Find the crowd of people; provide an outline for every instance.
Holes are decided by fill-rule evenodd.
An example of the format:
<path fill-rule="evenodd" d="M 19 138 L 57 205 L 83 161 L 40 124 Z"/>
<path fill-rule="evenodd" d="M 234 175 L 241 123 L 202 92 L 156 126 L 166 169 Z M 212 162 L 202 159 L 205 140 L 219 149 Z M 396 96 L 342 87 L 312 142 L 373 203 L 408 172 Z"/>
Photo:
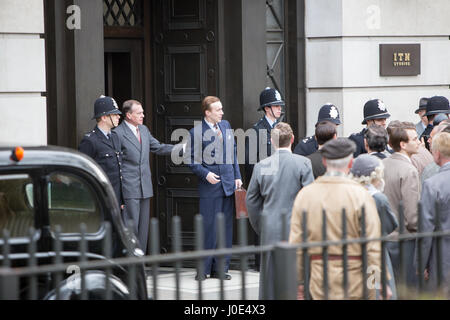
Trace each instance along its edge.
<path fill-rule="evenodd" d="M 303 251 L 298 250 L 297 258 L 298 278 L 298 297 L 303 298 L 306 289 L 312 299 L 362 299 L 365 288 L 370 299 L 381 298 L 394 299 L 398 297 L 397 288 L 401 285 L 409 289 L 417 288 L 420 275 L 424 279 L 426 292 L 438 294 L 447 293 L 450 282 L 450 249 L 447 236 L 441 242 L 431 238 L 421 241 L 419 250 L 417 239 L 412 237 L 402 243 L 403 255 L 401 259 L 398 237 L 400 224 L 406 234 L 414 234 L 419 230 L 418 221 L 423 221 L 420 231 L 429 232 L 440 230 L 449 230 L 450 200 L 450 109 L 448 100 L 443 95 L 420 99 L 419 107 L 415 112 L 421 117 L 418 124 L 394 119 L 387 124 L 390 115 L 384 103 L 378 99 L 368 101 L 364 106 L 363 130 L 346 138 L 338 137 L 336 127 L 341 124 L 338 108 L 330 103 L 320 109 L 314 136 L 301 139 L 291 155 L 291 145 L 294 139 L 289 124 L 272 120 L 274 126 L 266 133 L 271 136 L 272 154 L 254 167 L 247 193 L 247 203 L 250 221 L 254 229 L 260 236 L 262 245 L 283 241 L 280 226 L 283 218 L 290 222 L 289 242 L 295 244 L 305 242 L 319 242 L 324 240 L 324 224 L 327 240 L 338 241 L 343 238 L 342 221 L 344 208 L 345 214 L 347 239 L 362 237 L 362 211 L 364 207 L 364 231 L 367 238 L 377 238 L 387 234 L 385 261 L 387 272 L 386 292 L 381 292 L 379 283 L 373 286 L 363 283 L 361 244 L 349 244 L 347 248 L 348 291 L 345 297 L 343 278 L 343 257 L 342 246 L 329 246 L 327 258 L 328 290 L 324 291 L 322 246 L 309 248 L 309 287 L 304 289 Z M 268 254 L 261 266 L 261 283 L 265 288 L 265 292 L 260 291 L 260 298 L 273 299 L 273 258 Z M 379 240 L 367 243 L 368 271 L 381 270 L 381 245 Z M 279 172 L 272 175 L 261 175 L 259 169 L 276 160 L 279 164 Z M 406 283 L 400 283 L 400 268 L 403 264 L 406 270 Z M 274 117 L 268 105 L 263 118 Z M 266 215 L 267 225 L 261 225 L 261 215 Z M 423 219 L 419 219 L 418 205 L 420 201 Z M 418 265 L 418 255 L 421 251 L 423 265 Z M 265 92 L 260 96 L 263 103 Z M 284 103 L 276 100 L 277 106 Z"/>
<path fill-rule="evenodd" d="M 399 226 L 403 226 L 408 234 L 450 229 L 450 102 L 443 96 L 421 98 L 416 111 L 421 120 L 416 124 L 399 120 L 387 121 L 391 116 L 381 99 L 368 100 L 363 107 L 365 129 L 346 138 L 338 137 L 337 126 L 341 125 L 339 110 L 334 104 L 326 104 L 320 108 L 314 135 L 303 139 L 293 148 L 294 136 L 291 126 L 283 121 L 283 101 L 278 91 L 268 87 L 261 92 L 259 110 L 265 114 L 252 128 L 257 132 L 256 161 L 248 161 L 253 156 L 248 138 L 246 142 L 245 183 L 248 187 L 246 202 L 250 222 L 261 244 L 271 244 L 286 240 L 294 244 L 322 241 L 325 235 L 327 240 L 342 240 L 342 218 L 346 223 L 346 239 L 359 238 L 364 231 L 366 237 L 374 239 L 388 234 L 386 261 L 388 284 L 384 293 L 376 286 L 364 288 L 362 272 L 362 256 L 361 245 L 348 244 L 348 290 L 344 291 L 342 275 L 343 269 L 343 254 L 341 245 L 328 247 L 328 291 L 323 288 L 323 270 L 324 264 L 321 246 L 308 249 L 310 265 L 309 287 L 304 288 L 303 256 L 300 249 L 297 256 L 298 278 L 298 297 L 303 298 L 306 290 L 313 299 L 361 299 L 366 288 L 370 298 L 396 299 L 401 265 L 406 266 L 406 286 L 413 288 L 417 286 L 419 275 L 423 275 L 429 290 L 433 292 L 450 284 L 450 243 L 446 237 L 440 244 L 430 238 L 424 239 L 419 250 L 416 239 L 412 238 L 402 243 L 406 261 L 401 262 L 398 234 Z M 141 103 L 135 100 L 125 101 L 121 112 L 113 98 L 102 96 L 94 103 L 94 114 L 97 124 L 93 130 L 85 135 L 78 149 L 92 157 L 104 170 L 111 182 L 123 214 L 124 222 L 133 228 L 143 252 L 147 250 L 150 199 L 153 195 L 149 158 L 151 152 L 160 155 L 179 153 L 189 160 L 186 164 L 198 178 L 199 210 L 204 220 L 204 249 L 217 249 L 216 220 L 219 213 L 225 214 L 225 245 L 232 247 L 235 191 L 243 186 L 236 150 L 236 144 L 229 121 L 223 120 L 224 112 L 220 99 L 211 95 L 202 100 L 202 121 L 189 131 L 190 143 L 173 145 L 160 143 L 143 123 L 144 113 Z M 268 253 L 261 262 L 257 254 L 256 263 L 260 273 L 260 299 L 274 299 L 274 257 Z M 231 257 L 227 256 L 222 265 L 213 257 L 207 257 L 195 280 L 202 281 L 208 278 L 232 279 L 228 271 Z M 366 245 L 369 270 L 381 270 L 381 242 L 373 241 Z M 417 265 L 417 251 L 423 252 L 423 266 Z M 282 229 L 283 221 L 289 230 L 287 239 Z M 419 219 L 418 205 L 421 201 L 423 218 Z M 123 113 L 123 122 L 119 125 L 119 115 Z M 205 153 L 211 156 L 207 162 L 204 158 Z M 364 230 L 361 223 L 364 215 Z"/>

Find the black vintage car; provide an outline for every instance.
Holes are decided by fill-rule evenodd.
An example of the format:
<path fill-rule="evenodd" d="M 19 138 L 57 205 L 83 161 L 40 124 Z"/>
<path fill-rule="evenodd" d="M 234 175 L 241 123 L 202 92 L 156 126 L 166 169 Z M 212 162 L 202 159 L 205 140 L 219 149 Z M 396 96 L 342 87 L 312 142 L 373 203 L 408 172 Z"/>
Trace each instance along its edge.
<path fill-rule="evenodd" d="M 83 259 L 88 260 L 111 261 L 110 258 L 137 257 L 144 255 L 137 245 L 137 239 L 123 223 L 120 210 L 112 187 L 105 173 L 92 159 L 79 152 L 66 148 L 46 146 L 46 147 L 15 148 L 16 153 L 9 148 L 0 148 L 0 248 L 0 266 L 7 264 L 10 268 L 28 267 L 32 258 L 38 266 L 47 266 L 55 263 L 55 257 L 60 257 L 62 263 L 76 263 Z M 141 299 L 147 299 L 144 264 L 134 265 L 133 272 L 133 291 L 129 290 L 130 279 L 128 267 L 111 263 L 112 277 L 105 277 L 105 270 L 89 270 L 83 278 L 85 283 L 82 289 L 88 291 L 84 298 L 102 299 L 105 287 L 111 288 L 113 299 L 130 299 L 130 291 L 134 293 L 131 297 Z M 81 297 L 78 287 L 68 280 L 74 270 L 67 270 L 63 277 L 57 277 L 52 273 L 37 275 L 37 299 L 77 299 Z M 30 297 L 30 280 L 20 278 L 18 298 L 23 299 Z M 81 223 L 85 226 L 84 236 L 87 252 L 80 251 Z M 9 233 L 7 255 L 5 255 L 5 239 L 2 232 L 5 228 Z M 105 241 L 110 238 L 111 256 L 105 256 Z M 55 253 L 56 234 L 60 235 L 61 250 Z M 36 245 L 36 255 L 30 256 L 30 242 Z M 35 233 L 30 237 L 30 227 L 34 227 Z M 107 225 L 111 226 L 109 236 L 107 238 Z M 109 279 L 110 284 L 106 285 L 105 279 Z M 55 288 L 59 288 L 57 297 Z"/>

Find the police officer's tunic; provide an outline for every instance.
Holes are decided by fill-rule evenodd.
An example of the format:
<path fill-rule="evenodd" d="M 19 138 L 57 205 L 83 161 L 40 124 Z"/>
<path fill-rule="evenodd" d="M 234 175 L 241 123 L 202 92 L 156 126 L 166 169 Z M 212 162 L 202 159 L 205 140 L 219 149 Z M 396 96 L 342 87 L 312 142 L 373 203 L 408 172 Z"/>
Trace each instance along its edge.
<path fill-rule="evenodd" d="M 294 149 L 294 153 L 299 155 L 306 156 L 310 155 L 317 151 L 318 149 L 318 144 L 315 135 L 304 138 L 300 141 L 299 142 Z"/>
<path fill-rule="evenodd" d="M 97 162 L 107 175 L 115 192 L 119 205 L 123 204 L 122 189 L 122 176 L 121 171 L 122 157 L 121 146 L 119 138 L 115 132 L 111 131 L 109 139 L 103 134 L 97 126 L 92 131 L 86 134 L 80 143 L 79 150 L 89 156 Z"/>
<path fill-rule="evenodd" d="M 359 155 L 365 153 L 367 153 L 367 150 L 365 148 L 364 141 L 364 137 L 367 130 L 367 128 L 364 128 L 361 132 L 352 134 L 348 137 L 351 140 L 355 142 L 357 148 L 354 154 L 354 158 L 355 158 Z"/>
<path fill-rule="evenodd" d="M 252 128 L 256 131 L 257 142 L 256 163 L 272 155 L 271 133 L 272 127 L 267 120 L 264 115 L 258 122 L 254 124 Z M 247 139 L 246 144 L 246 164 L 245 168 L 246 174 L 246 179 L 249 184 L 250 181 L 255 163 L 249 163 L 249 144 Z M 266 154 L 262 154 L 264 153 L 260 150 L 265 150 L 262 148 L 266 148 Z M 262 139 L 265 135 L 266 140 Z M 261 137 L 259 136 L 261 129 Z"/>

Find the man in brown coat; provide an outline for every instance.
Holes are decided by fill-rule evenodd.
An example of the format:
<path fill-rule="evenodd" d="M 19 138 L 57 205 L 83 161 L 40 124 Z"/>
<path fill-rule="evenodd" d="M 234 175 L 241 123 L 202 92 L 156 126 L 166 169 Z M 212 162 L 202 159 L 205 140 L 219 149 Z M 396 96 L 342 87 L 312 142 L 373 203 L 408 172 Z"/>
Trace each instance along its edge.
<path fill-rule="evenodd" d="M 395 213 L 400 224 L 399 213 L 399 206 L 402 201 L 404 208 L 404 223 L 407 233 L 413 233 L 417 231 L 418 214 L 417 213 L 417 204 L 420 198 L 420 181 L 418 171 L 411 161 L 411 155 L 417 154 L 420 144 L 414 123 L 406 122 L 392 121 L 388 127 L 389 143 L 395 152 L 390 157 L 383 160 L 384 167 L 385 187 L 384 192 L 388 199 L 391 207 Z M 406 273 L 408 286 L 415 286 L 417 282 L 413 261 L 415 246 L 415 240 L 405 241 Z M 387 245 L 394 271 L 395 279 L 400 280 L 399 268 L 400 268 L 399 246 L 397 241 L 389 241 Z M 392 233 L 393 238 L 398 235 L 398 229 Z M 397 283 L 398 288 L 401 285 Z"/>
<path fill-rule="evenodd" d="M 350 179 L 347 175 L 351 167 L 356 146 L 354 142 L 346 138 L 340 138 L 327 141 L 321 150 L 324 163 L 327 169 L 325 175 L 320 177 L 313 183 L 305 187 L 298 193 L 293 207 L 289 243 L 302 243 L 303 231 L 302 220 L 303 212 L 307 212 L 307 242 L 322 241 L 322 210 L 326 211 L 327 241 L 338 241 L 342 239 L 342 208 L 346 209 L 347 239 L 356 239 L 361 237 L 361 227 L 362 207 L 365 207 L 366 234 L 367 238 L 376 238 L 381 236 L 381 226 L 375 202 L 372 197 L 364 187 Z M 367 285 L 368 292 L 371 299 L 375 298 L 375 285 L 371 282 L 364 285 L 362 274 L 362 252 L 360 244 L 349 244 L 347 248 L 348 258 L 348 299 L 363 299 L 363 286 Z M 344 299 L 342 255 L 342 246 L 329 246 L 328 251 L 328 299 Z M 314 300 L 324 299 L 322 247 L 316 246 L 308 249 L 311 263 L 309 292 Z M 368 263 L 366 272 L 369 278 L 374 276 L 371 271 L 380 272 L 381 268 L 381 249 L 380 242 L 375 241 L 367 243 L 367 253 Z M 303 295 L 303 286 L 304 274 L 302 250 L 297 250 L 297 263 L 299 286 L 299 298 Z M 389 288 L 386 295 L 390 296 Z"/>

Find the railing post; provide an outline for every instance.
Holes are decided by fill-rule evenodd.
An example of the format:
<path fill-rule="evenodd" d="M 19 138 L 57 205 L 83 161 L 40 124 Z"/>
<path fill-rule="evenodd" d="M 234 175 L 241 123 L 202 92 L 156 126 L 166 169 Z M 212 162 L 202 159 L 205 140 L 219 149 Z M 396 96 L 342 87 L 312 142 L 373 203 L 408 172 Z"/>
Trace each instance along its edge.
<path fill-rule="evenodd" d="M 8 268 L 0 268 L 0 300 L 19 300 L 19 289 L 18 291 L 19 280 L 12 269 Z"/>
<path fill-rule="evenodd" d="M 276 243 L 273 253 L 274 257 L 274 271 L 275 277 L 274 281 L 275 297 L 276 300 L 296 300 L 297 294 L 297 281 L 296 258 L 296 247 L 285 242 Z"/>

